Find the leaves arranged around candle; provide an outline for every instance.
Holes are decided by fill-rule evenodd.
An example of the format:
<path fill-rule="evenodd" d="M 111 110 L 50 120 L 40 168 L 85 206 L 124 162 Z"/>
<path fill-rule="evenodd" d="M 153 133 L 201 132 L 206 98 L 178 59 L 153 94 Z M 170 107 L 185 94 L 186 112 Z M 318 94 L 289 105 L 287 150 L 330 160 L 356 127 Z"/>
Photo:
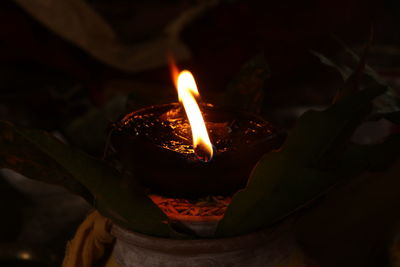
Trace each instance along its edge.
<path fill-rule="evenodd" d="M 352 144 L 349 140 L 352 134 L 361 123 L 370 118 L 385 118 L 399 124 L 400 118 L 400 102 L 393 90 L 385 84 L 369 66 L 364 67 L 364 60 L 360 60 L 350 49 L 348 52 L 355 62 L 361 61 L 355 73 L 351 73 L 351 67 L 337 63 L 320 54 L 316 53 L 323 63 L 338 68 L 346 81 L 336 102 L 324 111 L 308 111 L 301 116 L 281 149 L 264 156 L 253 171 L 247 188 L 236 194 L 217 230 L 217 237 L 234 236 L 266 227 L 305 205 L 339 182 L 369 171 L 385 171 L 399 155 L 400 137 L 395 134 L 382 143 L 371 145 Z M 167 218 L 146 195 L 143 189 L 133 179 L 127 179 L 113 167 L 62 143 L 49 134 L 42 131 L 23 129 L 6 122 L 0 122 L 0 168 L 12 169 L 30 178 L 62 186 L 83 197 L 91 203 L 104 215 L 121 225 L 131 230 L 151 235 L 167 237 L 170 231 L 166 223 Z M 250 60 L 243 68 L 225 92 L 226 98 L 237 108 L 257 112 L 262 99 L 263 84 L 268 75 L 268 68 L 264 58 L 260 55 Z M 363 90 L 357 91 L 353 77 L 367 76 L 367 82 L 361 84 Z"/>
<path fill-rule="evenodd" d="M 388 155 L 399 157 L 400 136 L 393 136 L 385 143 L 378 146 L 357 146 L 358 156 L 355 150 L 346 148 L 351 134 L 367 115 L 371 101 L 383 90 L 375 89 L 361 91 L 356 95 L 341 101 L 327 110 L 321 112 L 311 111 L 307 112 L 300 118 L 295 127 L 289 134 L 288 138 L 280 151 L 267 154 L 257 165 L 253 171 L 246 189 L 237 193 L 234 198 L 219 226 L 218 235 L 223 236 L 237 235 L 256 230 L 271 224 L 282 218 L 327 190 L 338 182 L 364 171 L 369 167 L 372 159 L 379 151 L 381 156 Z M 382 164 L 387 164 L 388 161 L 383 160 Z M 344 164 L 342 158 L 347 158 Z M 361 153 L 364 158 L 358 157 Z M 375 165 L 379 162 L 375 159 Z"/>
<path fill-rule="evenodd" d="M 364 73 L 365 60 L 361 59 L 357 68 L 354 73 L 348 74 L 348 67 L 341 69 L 347 78 L 344 87 L 339 90 L 334 104 L 324 111 L 308 111 L 301 116 L 292 130 L 280 151 L 270 153 L 264 156 L 256 166 L 252 173 L 246 188 L 236 194 L 217 230 L 217 236 L 229 236 L 242 234 L 263 228 L 276 222 L 325 192 L 339 182 L 367 171 L 376 171 L 388 168 L 395 159 L 400 157 L 400 135 L 390 136 L 384 143 L 373 145 L 356 145 L 350 143 L 350 138 L 359 125 L 371 116 L 375 101 L 383 96 L 391 96 L 387 92 L 391 89 L 379 80 L 373 83 L 369 80 L 368 86 L 362 90 L 356 84 L 361 85 L 361 79 Z M 331 66 L 338 65 L 321 55 L 317 54 L 324 63 Z M 397 103 L 393 95 L 390 101 L 394 110 L 400 107 Z M 378 77 L 369 67 L 366 72 L 369 77 Z M 360 80 L 355 82 L 355 76 Z"/>
<path fill-rule="evenodd" d="M 166 222 L 167 218 L 151 201 L 140 187 L 131 184 L 127 187 L 127 182 L 118 171 L 104 163 L 64 144 L 46 132 L 38 130 L 30 130 L 16 127 L 6 122 L 0 122 L 0 168 L 9 168 L 34 179 L 63 186 L 75 193 L 94 203 L 94 207 L 98 209 L 102 214 L 129 229 L 143 233 L 159 236 L 168 236 L 169 231 Z"/>

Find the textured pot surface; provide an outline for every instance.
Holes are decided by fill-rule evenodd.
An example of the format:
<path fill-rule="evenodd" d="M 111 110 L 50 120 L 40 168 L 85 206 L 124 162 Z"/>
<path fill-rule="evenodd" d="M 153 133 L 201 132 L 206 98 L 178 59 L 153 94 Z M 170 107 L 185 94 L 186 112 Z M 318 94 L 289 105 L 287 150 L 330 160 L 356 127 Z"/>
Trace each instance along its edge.
<path fill-rule="evenodd" d="M 113 254 L 118 264 L 122 267 L 175 266 L 173 267 L 186 266 L 208 267 L 217 266 L 253 266 L 257 267 L 282 266 L 289 266 L 293 261 L 293 257 L 298 257 L 299 251 L 290 228 L 287 224 L 277 228 L 269 229 L 241 236 L 231 238 L 215 239 L 189 240 L 163 239 L 128 231 L 114 224 L 112 232 L 116 239 Z"/>

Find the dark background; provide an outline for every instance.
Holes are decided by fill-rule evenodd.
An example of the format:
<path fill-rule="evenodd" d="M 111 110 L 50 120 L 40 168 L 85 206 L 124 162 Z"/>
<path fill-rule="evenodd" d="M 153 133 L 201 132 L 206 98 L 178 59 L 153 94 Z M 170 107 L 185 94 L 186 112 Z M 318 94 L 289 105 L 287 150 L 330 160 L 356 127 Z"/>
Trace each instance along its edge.
<path fill-rule="evenodd" d="M 324 106 L 330 103 L 335 92 L 342 82 L 339 72 L 322 64 L 309 50 L 319 51 L 334 58 L 342 58 L 343 51 L 333 37 L 338 37 L 358 52 L 369 37 L 370 30 L 374 27 L 374 39 L 368 63 L 396 88 L 400 88 L 400 2 L 395 0 L 378 1 L 346 0 L 327 1 L 319 0 L 293 1 L 236 1 L 221 1 L 221 2 L 184 27 L 180 36 L 191 52 L 191 57 L 178 63 L 194 72 L 203 98 L 210 99 L 223 90 L 245 62 L 259 53 L 264 53 L 271 71 L 271 78 L 266 82 L 263 112 L 266 117 L 285 128 L 290 128 L 295 118 L 306 108 Z M 0 119 L 24 126 L 48 130 L 73 145 L 95 156 L 102 156 L 107 124 L 133 107 L 176 99 L 167 64 L 138 71 L 123 70 L 100 60 L 71 40 L 66 40 L 43 23 L 15 1 L 8 0 L 0 2 Z M 390 246 L 399 217 L 399 198 L 393 188 L 399 188 L 399 181 L 359 181 L 327 197 L 313 211 L 305 211 L 298 223 L 298 238 L 312 264 L 316 266 L 388 266 Z M 31 256 L 57 266 L 62 258 L 66 243 L 91 207 L 82 200 L 61 189 L 32 181 L 8 171 L 1 171 L 0 176 L 0 259 L 10 259 L 22 251 L 29 251 Z M 120 43 L 132 45 L 161 36 L 165 25 L 190 8 L 205 1 L 164 1 L 92 0 L 87 2 L 113 29 Z M 397 131 L 393 128 L 385 126 L 387 131 Z M 52 13 L 51 9 L 40 11 Z M 100 38 L 97 45 L 103 45 Z"/>

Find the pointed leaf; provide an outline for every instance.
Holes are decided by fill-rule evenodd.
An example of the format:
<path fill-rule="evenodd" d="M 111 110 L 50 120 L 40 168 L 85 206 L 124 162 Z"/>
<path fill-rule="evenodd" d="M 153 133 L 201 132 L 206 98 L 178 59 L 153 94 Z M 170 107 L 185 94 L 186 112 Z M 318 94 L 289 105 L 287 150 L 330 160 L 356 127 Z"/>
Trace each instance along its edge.
<path fill-rule="evenodd" d="M 79 195 L 91 203 L 93 202 L 93 197 L 87 188 L 84 186 L 71 175 L 60 165 L 39 149 L 29 140 L 17 133 L 15 128 L 9 123 L 0 121 L 0 168 L 7 168 L 15 171 L 32 179 L 51 184 L 61 186 L 73 193 Z"/>
<path fill-rule="evenodd" d="M 258 163 L 252 173 L 247 187 L 236 194 L 217 230 L 218 236 L 226 236 L 245 233 L 256 230 L 271 224 L 314 198 L 335 184 L 339 180 L 334 173 L 328 171 L 334 168 L 333 164 L 338 157 L 339 153 L 344 151 L 345 145 L 356 128 L 370 112 L 371 101 L 377 96 L 384 92 L 384 88 L 373 88 L 345 98 L 323 112 L 309 111 L 302 115 L 295 127 L 290 133 L 281 151 L 268 154 Z"/>
<path fill-rule="evenodd" d="M 62 143 L 50 135 L 42 131 L 18 128 L 6 122 L 0 122 L 1 135 L 0 144 L 2 148 L 6 147 L 6 152 L 1 152 L 1 167 L 14 169 L 30 177 L 30 169 L 24 168 L 34 166 L 34 178 L 40 179 L 40 175 L 45 173 L 50 165 L 51 175 L 61 173 L 65 177 L 72 178 L 87 188 L 95 198 L 95 206 L 104 215 L 125 227 L 132 230 L 157 236 L 168 236 L 168 228 L 165 223 L 166 217 L 162 212 L 144 193 L 140 187 L 124 179 L 116 170 L 80 151 L 74 149 Z M 30 151 L 29 155 L 20 151 Z M 46 180 L 51 180 L 50 176 L 46 176 Z M 54 177 L 57 184 L 58 176 Z"/>

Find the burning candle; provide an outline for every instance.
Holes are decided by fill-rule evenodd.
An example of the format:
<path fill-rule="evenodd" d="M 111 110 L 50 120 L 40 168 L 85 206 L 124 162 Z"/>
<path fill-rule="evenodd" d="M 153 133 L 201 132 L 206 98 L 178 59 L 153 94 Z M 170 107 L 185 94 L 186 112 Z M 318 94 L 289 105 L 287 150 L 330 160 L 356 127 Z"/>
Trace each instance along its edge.
<path fill-rule="evenodd" d="M 111 139 L 111 143 L 117 151 L 125 168 L 130 171 L 137 180 L 148 189 L 149 193 L 172 197 L 196 198 L 213 195 L 218 196 L 230 196 L 237 191 L 246 186 L 247 180 L 253 167 L 263 154 L 280 146 L 283 136 L 277 129 L 268 122 L 256 115 L 240 111 L 223 109 L 200 101 L 199 92 L 192 74 L 186 70 L 179 72 L 175 66 L 172 71 L 180 102 L 151 106 L 130 113 L 112 126 L 114 130 Z"/>
<path fill-rule="evenodd" d="M 212 158 L 213 154 L 213 147 L 210 140 L 202 114 L 198 105 L 195 97 L 199 97 L 199 93 L 193 75 L 189 71 L 185 70 L 176 77 L 177 83 L 177 87 L 179 99 L 183 105 L 190 124 L 192 135 L 192 139 L 194 152 L 198 158 L 205 162 L 207 162 Z"/>

